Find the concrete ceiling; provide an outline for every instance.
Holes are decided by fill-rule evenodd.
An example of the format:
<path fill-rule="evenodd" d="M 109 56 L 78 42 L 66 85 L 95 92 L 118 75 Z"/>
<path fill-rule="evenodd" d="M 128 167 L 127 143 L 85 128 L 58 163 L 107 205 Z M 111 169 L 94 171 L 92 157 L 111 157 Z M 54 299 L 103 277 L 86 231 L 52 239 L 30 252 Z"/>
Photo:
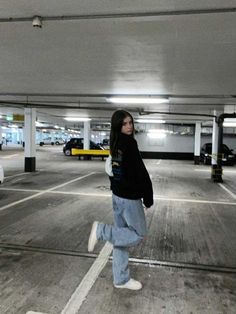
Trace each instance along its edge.
<path fill-rule="evenodd" d="M 9 0 L 0 2 L 0 113 L 22 112 L 25 104 L 37 106 L 37 115 L 42 121 L 59 120 L 65 116 L 88 116 L 101 121 L 111 116 L 111 111 L 118 107 L 128 108 L 136 117 L 141 112 L 195 113 L 200 116 L 164 115 L 155 115 L 164 117 L 170 121 L 179 121 L 210 120 L 202 115 L 212 115 L 214 110 L 235 112 L 236 90 L 236 1 L 205 1 L 177 0 L 131 1 L 45 0 L 38 1 L 30 0 Z M 113 105 L 106 99 L 113 95 L 139 95 L 168 97 L 170 103 L 158 105 Z M 35 15 L 42 17 L 42 28 L 32 27 L 32 20 Z"/>

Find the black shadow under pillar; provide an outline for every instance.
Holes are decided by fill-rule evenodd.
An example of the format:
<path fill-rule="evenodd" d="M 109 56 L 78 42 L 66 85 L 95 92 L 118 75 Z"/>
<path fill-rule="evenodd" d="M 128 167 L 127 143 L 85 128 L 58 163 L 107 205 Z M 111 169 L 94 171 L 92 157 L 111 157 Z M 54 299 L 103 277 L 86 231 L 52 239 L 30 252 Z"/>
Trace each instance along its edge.
<path fill-rule="evenodd" d="M 194 156 L 194 163 L 195 165 L 199 165 L 200 163 L 200 156 Z"/>
<path fill-rule="evenodd" d="M 221 182 L 221 183 L 223 182 L 222 175 L 222 167 L 219 165 L 212 165 L 211 172 L 211 179 L 215 182 Z"/>
<path fill-rule="evenodd" d="M 25 157 L 25 172 L 32 172 L 36 171 L 36 157 Z"/>

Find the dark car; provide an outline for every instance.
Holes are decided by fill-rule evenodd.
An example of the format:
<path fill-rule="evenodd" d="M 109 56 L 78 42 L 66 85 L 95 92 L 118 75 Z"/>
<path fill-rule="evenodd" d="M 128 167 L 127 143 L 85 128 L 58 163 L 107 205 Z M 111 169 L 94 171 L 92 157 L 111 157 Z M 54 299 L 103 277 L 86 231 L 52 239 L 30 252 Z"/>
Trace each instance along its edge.
<path fill-rule="evenodd" d="M 84 143 L 84 139 L 82 138 L 71 138 L 65 145 L 64 144 L 63 151 L 66 156 L 70 156 L 71 154 L 71 150 L 72 148 L 83 149 Z M 104 149 L 101 145 L 97 144 L 90 140 L 90 149 L 100 149 L 100 150 Z"/>
<path fill-rule="evenodd" d="M 200 161 L 204 163 L 205 164 L 211 164 L 212 147 L 212 143 L 207 143 L 202 146 L 200 154 Z M 227 145 L 223 144 L 223 147 L 222 164 L 233 165 L 234 165 L 235 159 L 235 157 L 233 153 L 233 150 L 228 147 Z"/>

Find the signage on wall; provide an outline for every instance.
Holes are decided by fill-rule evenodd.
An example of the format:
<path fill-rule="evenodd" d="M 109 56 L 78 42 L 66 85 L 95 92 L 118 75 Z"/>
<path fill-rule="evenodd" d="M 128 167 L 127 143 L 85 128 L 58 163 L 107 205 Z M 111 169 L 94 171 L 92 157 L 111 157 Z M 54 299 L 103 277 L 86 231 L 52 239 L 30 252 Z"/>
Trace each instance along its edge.
<path fill-rule="evenodd" d="M 24 121 L 24 115 L 18 114 L 13 114 L 13 121 L 22 122 Z"/>

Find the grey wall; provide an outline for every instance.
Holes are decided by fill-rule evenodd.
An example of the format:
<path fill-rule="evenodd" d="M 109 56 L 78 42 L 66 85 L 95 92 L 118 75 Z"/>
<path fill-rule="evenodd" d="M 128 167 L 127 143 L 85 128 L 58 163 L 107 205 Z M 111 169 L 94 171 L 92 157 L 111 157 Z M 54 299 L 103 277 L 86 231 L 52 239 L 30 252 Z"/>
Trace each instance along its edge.
<path fill-rule="evenodd" d="M 144 133 L 140 133 L 135 135 L 136 140 L 137 140 L 140 151 L 167 152 L 185 152 L 194 153 L 194 135 L 181 135 L 167 134 L 164 139 L 152 139 L 148 137 L 146 132 Z M 228 135 L 224 137 L 224 143 L 232 149 L 234 149 L 234 153 L 236 153 L 236 137 Z M 205 143 L 212 142 L 212 134 L 206 136 L 204 135 L 201 136 L 201 147 Z"/>

